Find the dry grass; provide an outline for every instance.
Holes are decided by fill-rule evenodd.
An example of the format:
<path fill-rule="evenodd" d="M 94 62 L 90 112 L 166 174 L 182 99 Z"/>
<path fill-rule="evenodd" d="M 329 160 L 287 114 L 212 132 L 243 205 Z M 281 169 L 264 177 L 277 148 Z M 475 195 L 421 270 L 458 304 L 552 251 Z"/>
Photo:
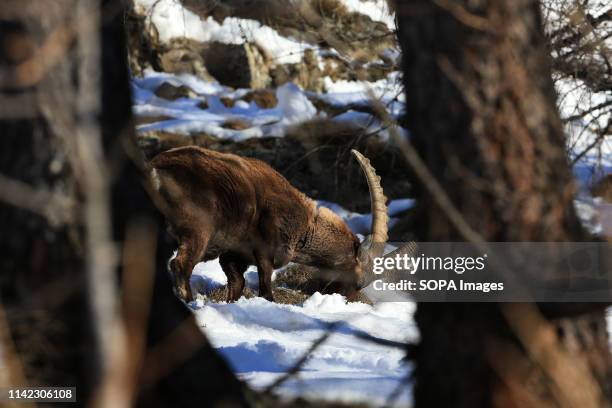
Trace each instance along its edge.
<path fill-rule="evenodd" d="M 317 275 L 317 270 L 311 267 L 300 265 L 292 265 L 287 268 L 284 273 L 280 274 L 273 283 L 273 291 L 275 302 L 282 304 L 300 305 L 313 294 L 317 292 L 325 293 L 326 284 Z M 227 297 L 227 286 L 216 288 L 216 289 L 205 295 L 206 300 L 213 302 L 225 302 Z M 354 302 L 360 302 L 372 305 L 371 300 L 365 295 L 360 293 L 357 298 L 352 300 Z M 258 296 L 251 288 L 245 288 L 242 296 L 248 299 Z"/>
<path fill-rule="evenodd" d="M 230 118 L 225 120 L 221 126 L 221 127 L 234 130 L 244 130 L 251 127 L 251 125 L 247 122 L 239 118 Z"/>
<path fill-rule="evenodd" d="M 309 296 L 304 293 L 290 289 L 276 286 L 273 289 L 274 298 L 276 303 L 296 305 L 302 304 Z M 225 302 L 227 297 L 227 289 L 225 285 L 216 289 L 206 295 L 206 300 L 217 303 L 220 302 Z M 249 288 L 245 288 L 242 296 L 248 299 L 256 297 L 257 295 L 254 291 Z"/>
<path fill-rule="evenodd" d="M 299 265 L 292 265 L 287 268 L 284 273 L 278 275 L 274 283 L 278 287 L 282 287 L 301 292 L 309 296 L 316 292 L 321 290 L 321 283 L 317 276 L 317 270 L 311 267 Z"/>
<path fill-rule="evenodd" d="M 313 281 L 315 269 L 302 266 L 295 265 L 290 267 L 273 282 L 273 292 L 276 303 L 297 305 L 302 303 L 311 295 L 316 291 L 315 286 L 309 283 Z M 227 293 L 227 288 L 224 286 L 216 289 L 206 295 L 207 300 L 214 302 L 222 302 L 226 301 Z M 246 286 L 242 295 L 248 299 L 258 296 L 255 292 Z"/>
<path fill-rule="evenodd" d="M 154 94 L 158 97 L 170 101 L 174 101 L 180 98 L 187 98 L 196 97 L 197 95 L 195 92 L 185 85 L 175 86 L 167 82 L 163 82 L 155 91 Z"/>
<path fill-rule="evenodd" d="M 155 115 L 151 116 L 135 116 L 134 119 L 134 123 L 136 126 L 145 124 L 149 124 L 168 120 L 175 119 L 176 118 L 164 115 Z"/>
<path fill-rule="evenodd" d="M 222 96 L 220 99 L 221 103 L 227 108 L 233 108 L 235 104 L 235 101 L 232 99 L 226 96 Z"/>
<path fill-rule="evenodd" d="M 309 4 L 323 16 L 335 18 L 342 18 L 348 16 L 349 12 L 346 6 L 338 0 L 311 0 Z"/>

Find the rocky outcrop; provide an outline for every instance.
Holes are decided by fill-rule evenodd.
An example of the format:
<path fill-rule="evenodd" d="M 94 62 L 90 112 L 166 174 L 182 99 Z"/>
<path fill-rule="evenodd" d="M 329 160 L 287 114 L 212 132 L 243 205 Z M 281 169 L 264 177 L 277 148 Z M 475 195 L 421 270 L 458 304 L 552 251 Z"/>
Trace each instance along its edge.
<path fill-rule="evenodd" d="M 612 203 L 612 174 L 608 174 L 600 180 L 595 184 L 591 191 L 594 197 L 598 197 L 602 199 L 607 202 Z"/>
<path fill-rule="evenodd" d="M 203 64 L 205 64 L 210 74 L 218 81 L 222 84 L 236 88 L 251 88 L 255 89 L 264 88 L 270 86 L 270 78 L 268 64 L 264 55 L 256 45 L 251 43 L 237 44 L 227 44 L 216 42 L 201 44 L 201 50 L 200 54 Z"/>
<path fill-rule="evenodd" d="M 220 22 L 229 17 L 256 20 L 277 30 L 281 35 L 312 44 L 334 49 L 346 58 L 355 59 L 354 53 L 361 53 L 365 50 L 376 59 L 385 49 L 395 46 L 394 33 L 390 31 L 386 24 L 376 21 L 365 15 L 349 11 L 345 5 L 338 0 L 297 0 L 293 1 L 275 0 L 181 0 L 183 6 L 204 19 L 211 17 Z"/>
<path fill-rule="evenodd" d="M 149 68 L 160 69 L 160 67 L 155 65 L 157 58 L 156 53 L 156 49 L 159 44 L 155 27 L 146 23 L 146 17 L 138 13 L 131 6 L 126 12 L 125 22 L 128 52 L 128 61 L 131 74 L 137 76 L 142 76 L 144 69 Z"/>
<path fill-rule="evenodd" d="M 204 19 L 211 17 L 221 22 L 228 16 L 256 20 L 275 29 L 283 36 L 310 44 L 313 48 L 305 49 L 301 61 L 294 63 L 280 63 L 257 44 L 249 41 L 239 44 L 229 44 L 218 42 L 201 42 L 185 38 L 176 38 L 164 43 L 160 42 L 155 27 L 146 17 L 131 10 L 127 18 L 130 53 L 130 65 L 134 75 L 141 75 L 144 67 L 171 73 L 190 73 L 206 80 L 216 80 L 222 84 L 236 88 L 260 89 L 279 86 L 290 81 L 309 91 L 320 92 L 324 90 L 323 77 L 328 76 L 333 80 L 354 80 L 377 81 L 397 69 L 397 58 L 389 58 L 390 50 L 397 49 L 394 33 L 383 23 L 371 20 L 368 16 L 348 11 L 344 5 L 337 0 L 302 0 L 289 2 L 277 0 L 180 0 L 184 6 Z"/>
<path fill-rule="evenodd" d="M 180 98 L 192 98 L 198 96 L 195 92 L 188 87 L 184 85 L 176 86 L 171 84 L 167 82 L 164 82 L 155 90 L 154 94 L 158 97 L 168 100 L 173 101 Z"/>
<path fill-rule="evenodd" d="M 207 81 L 215 81 L 214 77 L 210 75 L 202 57 L 205 44 L 189 39 L 176 39 L 167 44 L 158 44 L 156 51 L 157 60 L 156 63 L 161 69 L 161 71 L 169 73 L 187 73 L 195 75 Z"/>
<path fill-rule="evenodd" d="M 251 91 L 244 95 L 241 99 L 247 102 L 254 102 L 259 108 L 266 109 L 270 109 L 276 107 L 278 104 L 278 99 L 274 90 L 268 89 L 259 89 Z"/>

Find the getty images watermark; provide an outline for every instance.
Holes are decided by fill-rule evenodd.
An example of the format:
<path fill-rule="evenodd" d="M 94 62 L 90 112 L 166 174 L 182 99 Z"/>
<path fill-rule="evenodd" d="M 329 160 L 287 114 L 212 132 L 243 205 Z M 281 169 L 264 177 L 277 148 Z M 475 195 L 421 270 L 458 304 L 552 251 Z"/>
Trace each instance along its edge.
<path fill-rule="evenodd" d="M 612 247 L 607 243 L 573 242 L 556 243 L 546 242 L 521 242 L 511 243 L 493 242 L 476 245 L 468 243 L 447 242 L 443 243 L 393 243 L 378 252 L 386 254 L 373 258 L 371 267 L 374 278 L 370 288 L 380 295 L 394 295 L 400 292 L 409 294 L 411 298 L 420 301 L 442 302 L 447 301 L 510 302 L 536 301 L 541 302 L 612 302 Z"/>
<path fill-rule="evenodd" d="M 408 274 L 413 275 L 418 272 L 435 271 L 453 272 L 459 275 L 472 271 L 484 271 L 487 254 L 477 257 L 433 257 L 422 254 L 418 256 L 397 253 L 393 256 L 383 257 L 377 257 L 373 259 L 373 274 L 381 275 L 390 270 L 403 271 Z M 380 291 L 388 290 L 397 291 L 414 291 L 418 290 L 425 291 L 441 290 L 466 291 L 479 291 L 487 293 L 493 290 L 503 290 L 504 282 L 468 282 L 461 279 L 456 280 L 448 279 L 421 279 L 417 280 L 403 279 L 398 282 L 387 282 L 381 277 L 373 282 L 374 289 Z"/>

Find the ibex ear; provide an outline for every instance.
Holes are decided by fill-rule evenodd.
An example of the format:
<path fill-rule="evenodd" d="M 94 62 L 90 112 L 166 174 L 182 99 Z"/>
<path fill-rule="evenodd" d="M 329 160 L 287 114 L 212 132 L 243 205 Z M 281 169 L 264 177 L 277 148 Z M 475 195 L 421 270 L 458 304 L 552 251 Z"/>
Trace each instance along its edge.
<path fill-rule="evenodd" d="M 360 262 L 364 264 L 368 263 L 370 254 L 369 253 L 371 249 L 372 245 L 372 236 L 370 235 L 366 237 L 366 238 L 360 245 L 358 251 L 357 256 Z"/>

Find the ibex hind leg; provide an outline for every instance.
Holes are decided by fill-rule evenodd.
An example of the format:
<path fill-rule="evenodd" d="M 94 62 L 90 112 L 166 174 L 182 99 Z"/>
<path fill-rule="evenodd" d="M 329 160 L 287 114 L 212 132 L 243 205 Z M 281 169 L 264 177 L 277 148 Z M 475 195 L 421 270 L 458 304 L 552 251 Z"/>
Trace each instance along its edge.
<path fill-rule="evenodd" d="M 198 263 L 205 253 L 208 244 L 209 234 L 195 233 L 188 234 L 182 233 L 179 239 L 179 246 L 177 255 L 171 263 L 171 268 L 175 278 L 175 283 L 178 296 L 187 302 L 193 300 L 190 284 L 190 279 L 194 266 Z"/>
<path fill-rule="evenodd" d="M 244 273 L 248 267 L 249 263 L 237 254 L 231 253 L 225 253 L 220 256 L 219 261 L 228 281 L 227 288 L 227 302 L 233 302 L 239 299 L 242 294 L 245 284 Z"/>
<path fill-rule="evenodd" d="M 259 296 L 273 302 L 274 300 L 271 279 L 273 271 L 273 264 L 272 260 L 268 257 L 259 255 L 256 255 L 257 267 L 258 267 L 259 287 Z"/>

